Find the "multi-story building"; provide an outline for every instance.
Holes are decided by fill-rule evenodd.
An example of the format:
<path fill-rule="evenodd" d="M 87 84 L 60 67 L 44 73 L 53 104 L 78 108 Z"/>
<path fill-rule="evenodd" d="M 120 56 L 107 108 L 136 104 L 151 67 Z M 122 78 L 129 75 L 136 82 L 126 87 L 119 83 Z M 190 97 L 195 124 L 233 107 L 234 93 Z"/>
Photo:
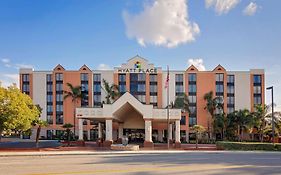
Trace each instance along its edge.
<path fill-rule="evenodd" d="M 248 71 L 228 71 L 220 65 L 209 71 L 200 71 L 194 66 L 187 67 L 187 70 L 169 70 L 168 92 L 166 88 L 167 71 L 160 67 L 156 67 L 145 59 L 138 56 L 135 56 L 119 67 L 116 67 L 112 70 L 90 70 L 85 64 L 78 70 L 66 70 L 61 65 L 57 65 L 52 71 L 35 71 L 31 69 L 20 69 L 20 87 L 23 92 L 31 96 L 35 104 L 39 104 L 43 109 L 41 118 L 49 123 L 49 126 L 41 132 L 42 136 L 50 139 L 61 134 L 63 129 L 62 125 L 66 123 L 74 123 L 74 106 L 71 98 L 64 99 L 64 91 L 68 89 L 67 83 L 82 87 L 83 98 L 77 104 L 75 121 L 76 131 L 80 139 L 95 140 L 101 137 L 108 141 L 116 140 L 124 135 L 128 135 L 132 141 L 144 141 L 147 146 L 156 141 L 162 142 L 168 139 L 174 139 L 178 143 L 188 141 L 189 137 L 190 129 L 193 125 L 201 125 L 207 128 L 210 126 L 210 115 L 205 108 L 206 104 L 203 96 L 211 90 L 215 96 L 221 97 L 221 103 L 223 104 L 225 113 L 229 113 L 240 109 L 245 109 L 254 110 L 254 104 L 265 104 L 265 81 L 264 70 L 258 69 L 252 69 Z M 167 104 L 173 102 L 177 97 L 181 97 L 184 93 L 188 96 L 190 113 L 183 113 L 177 109 L 169 109 L 169 115 L 171 123 L 168 128 L 167 119 Z M 103 89 L 103 79 L 109 83 L 117 85 L 122 96 L 111 104 L 104 104 L 106 93 Z M 167 100 L 169 95 L 169 103 Z"/>

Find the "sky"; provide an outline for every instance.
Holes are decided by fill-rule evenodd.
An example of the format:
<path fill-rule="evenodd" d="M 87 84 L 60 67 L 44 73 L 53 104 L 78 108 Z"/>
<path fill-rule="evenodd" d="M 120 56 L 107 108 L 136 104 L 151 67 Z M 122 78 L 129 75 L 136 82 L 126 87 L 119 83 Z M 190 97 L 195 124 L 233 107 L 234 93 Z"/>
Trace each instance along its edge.
<path fill-rule="evenodd" d="M 190 64 L 194 64 L 202 70 L 211 70 L 219 64 L 223 66 L 228 70 L 248 70 L 254 68 L 266 69 L 266 86 L 274 85 L 275 95 L 275 102 L 281 111 L 281 23 L 280 0 L 117 0 L 50 0 L 46 1 L 28 0 L 1 0 L 0 5 L 0 80 L 3 86 L 7 86 L 14 82 L 18 82 L 18 74 L 19 68 L 31 67 L 37 70 L 50 70 L 60 63 L 67 69 L 78 69 L 84 64 L 93 69 L 106 69 L 117 66 L 138 54 L 157 66 L 164 67 L 169 64 L 171 69 L 185 70 Z M 266 103 L 270 101 L 270 93 L 266 91 Z"/>

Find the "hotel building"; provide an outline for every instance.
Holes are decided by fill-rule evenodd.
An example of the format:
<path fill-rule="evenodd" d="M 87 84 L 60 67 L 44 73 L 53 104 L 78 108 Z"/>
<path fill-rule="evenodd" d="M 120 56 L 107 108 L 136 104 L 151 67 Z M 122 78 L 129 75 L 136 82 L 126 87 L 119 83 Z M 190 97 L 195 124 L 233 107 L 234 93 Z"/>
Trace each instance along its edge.
<path fill-rule="evenodd" d="M 79 70 L 66 70 L 63 66 L 57 65 L 52 71 L 35 71 L 31 69 L 20 69 L 20 87 L 21 91 L 29 95 L 33 100 L 35 104 L 39 104 L 43 109 L 41 118 L 49 123 L 49 126 L 42 130 L 41 136 L 46 138 L 51 139 L 62 134 L 63 129 L 62 125 L 66 123 L 74 123 L 74 110 L 76 110 L 75 123 L 76 133 L 79 137 L 79 139 L 92 140 L 102 137 L 107 145 L 119 139 L 124 135 L 127 135 L 131 141 L 144 142 L 144 146 L 153 146 L 153 142 L 164 142 L 168 138 L 175 141 L 176 145 L 189 140 L 190 132 L 190 128 L 194 125 L 201 125 L 207 128 L 210 126 L 210 115 L 205 108 L 206 104 L 203 96 L 211 90 L 215 96 L 219 96 L 223 101 L 225 113 L 233 112 L 234 110 L 245 109 L 253 110 L 255 104 L 265 104 L 265 81 L 264 70 L 258 69 L 252 69 L 248 71 L 229 71 L 220 65 L 209 71 L 200 71 L 194 66 L 187 67 L 186 70 L 169 70 L 169 93 L 168 95 L 165 87 L 167 75 L 167 71 L 160 67 L 156 67 L 147 60 L 139 56 L 135 56 L 119 67 L 116 67 L 112 70 L 92 70 L 84 64 Z M 188 95 L 189 103 L 190 113 L 182 113 L 180 109 L 170 109 L 169 112 L 170 123 L 168 128 L 167 121 L 167 94 L 169 97 L 169 103 L 174 102 L 176 98 L 184 94 Z M 103 89 L 103 78 L 110 84 L 117 84 L 122 95 L 111 104 L 104 104 L 106 93 Z M 67 83 L 77 86 L 81 86 L 84 96 L 77 104 L 75 109 L 71 98 L 64 99 L 64 90 L 69 91 Z"/>

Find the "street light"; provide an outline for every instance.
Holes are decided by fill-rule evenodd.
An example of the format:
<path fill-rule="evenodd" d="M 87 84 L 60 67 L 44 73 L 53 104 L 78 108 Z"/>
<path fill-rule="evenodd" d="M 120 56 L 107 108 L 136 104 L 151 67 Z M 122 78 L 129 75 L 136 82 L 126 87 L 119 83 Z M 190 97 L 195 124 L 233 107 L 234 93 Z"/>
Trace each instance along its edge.
<path fill-rule="evenodd" d="M 268 90 L 271 90 L 271 94 L 272 106 L 272 140 L 273 138 L 272 142 L 273 144 L 275 139 L 275 135 L 274 120 L 274 103 L 273 90 L 273 86 L 265 88 Z"/>

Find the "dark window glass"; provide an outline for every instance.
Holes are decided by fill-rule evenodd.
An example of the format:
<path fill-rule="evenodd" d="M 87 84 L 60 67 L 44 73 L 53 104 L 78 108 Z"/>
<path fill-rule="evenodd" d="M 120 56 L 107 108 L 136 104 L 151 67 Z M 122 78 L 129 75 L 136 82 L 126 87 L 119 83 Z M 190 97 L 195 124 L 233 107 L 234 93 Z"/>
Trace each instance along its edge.
<path fill-rule="evenodd" d="M 191 82 L 196 82 L 196 74 L 195 73 L 191 73 L 189 74 L 188 75 L 188 81 Z"/>
<path fill-rule="evenodd" d="M 254 83 L 261 83 L 261 75 L 254 75 Z"/>

